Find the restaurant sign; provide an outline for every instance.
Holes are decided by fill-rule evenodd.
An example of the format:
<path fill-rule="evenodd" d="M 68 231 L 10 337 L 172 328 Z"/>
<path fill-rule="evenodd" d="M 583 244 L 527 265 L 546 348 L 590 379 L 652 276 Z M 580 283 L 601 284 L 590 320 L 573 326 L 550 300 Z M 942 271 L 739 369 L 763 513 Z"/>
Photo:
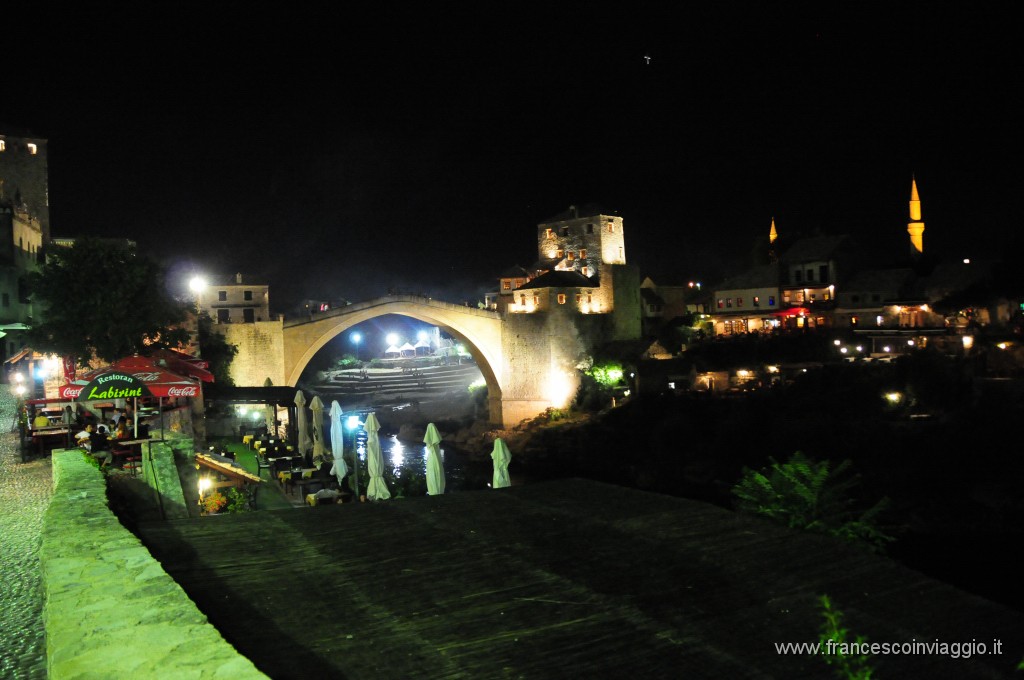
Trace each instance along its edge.
<path fill-rule="evenodd" d="M 136 398 L 152 395 L 144 383 L 133 376 L 125 373 L 112 372 L 97 377 L 82 387 L 79 394 L 75 398 L 86 401 L 99 400 L 106 400 L 124 398 Z M 72 386 L 68 386 L 64 391 L 69 393 Z"/>

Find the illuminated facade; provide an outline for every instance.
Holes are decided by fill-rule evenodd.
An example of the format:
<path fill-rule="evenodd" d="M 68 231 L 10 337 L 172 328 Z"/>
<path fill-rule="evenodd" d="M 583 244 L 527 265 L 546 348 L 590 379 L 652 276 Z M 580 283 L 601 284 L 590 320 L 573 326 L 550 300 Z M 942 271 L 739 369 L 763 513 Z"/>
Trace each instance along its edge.
<path fill-rule="evenodd" d="M 28 274 L 40 268 L 49 239 L 48 173 L 47 164 L 47 140 L 0 126 L 0 356 L 3 360 L 14 355 L 24 346 L 23 327 L 32 320 L 34 310 L 27 291 L 26 278 Z"/>
<path fill-rule="evenodd" d="M 198 306 L 201 311 L 207 313 L 215 323 L 250 323 L 270 321 L 268 285 L 244 280 L 243 275 L 239 273 L 232 278 L 217 279 L 208 283 L 205 288 L 196 293 Z"/>

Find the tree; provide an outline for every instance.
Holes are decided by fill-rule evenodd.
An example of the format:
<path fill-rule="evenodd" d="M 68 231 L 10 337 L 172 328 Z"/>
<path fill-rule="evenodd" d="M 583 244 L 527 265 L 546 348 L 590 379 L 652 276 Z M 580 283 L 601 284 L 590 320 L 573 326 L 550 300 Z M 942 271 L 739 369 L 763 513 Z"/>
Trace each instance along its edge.
<path fill-rule="evenodd" d="M 200 350 L 203 359 L 208 362 L 209 369 L 217 383 L 227 386 L 234 386 L 230 373 L 230 364 L 238 353 L 238 347 L 227 342 L 222 335 L 212 331 L 212 318 L 204 312 L 198 319 L 198 338 Z"/>
<path fill-rule="evenodd" d="M 32 298 L 41 312 L 42 320 L 33 320 L 32 327 L 27 333 L 29 343 L 37 351 L 75 357 L 81 364 L 88 364 L 95 357 L 106 362 L 160 347 L 177 348 L 188 342 L 188 331 L 180 325 L 186 317 L 186 304 L 173 298 L 166 286 L 164 271 L 156 262 L 138 254 L 127 244 L 84 237 L 69 247 L 53 246 L 41 271 L 30 274 L 29 283 Z"/>

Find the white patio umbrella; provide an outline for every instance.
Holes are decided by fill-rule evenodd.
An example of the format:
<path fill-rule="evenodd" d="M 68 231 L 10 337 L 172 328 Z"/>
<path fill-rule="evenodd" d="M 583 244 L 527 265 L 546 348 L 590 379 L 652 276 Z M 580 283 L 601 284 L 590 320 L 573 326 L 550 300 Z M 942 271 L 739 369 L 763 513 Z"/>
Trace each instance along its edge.
<path fill-rule="evenodd" d="M 373 412 L 367 416 L 364 426 L 367 436 L 366 450 L 369 480 L 366 497 L 370 500 L 384 500 L 392 497 L 383 479 L 383 462 L 378 432 L 380 425 Z"/>
<path fill-rule="evenodd" d="M 310 403 L 310 408 L 312 412 L 312 437 L 313 441 L 312 452 L 313 450 L 312 461 L 313 467 L 320 469 L 326 459 L 326 449 L 323 439 L 323 414 L 324 406 L 322 401 L 318 395 L 315 395 Z"/>
<path fill-rule="evenodd" d="M 347 467 L 344 458 L 344 436 L 342 420 L 342 410 L 337 400 L 333 400 L 329 411 L 330 419 L 330 436 L 333 464 L 329 474 L 336 476 L 340 488 L 343 479 L 348 473 Z"/>
<path fill-rule="evenodd" d="M 507 446 L 501 438 L 495 438 L 494 445 L 491 455 L 493 462 L 493 477 L 492 488 L 501 488 L 511 486 L 508 471 L 508 466 L 511 459 L 511 455 Z"/>
<path fill-rule="evenodd" d="M 265 405 L 265 422 L 267 429 L 267 436 L 271 438 L 276 437 L 276 405 L 269 403 Z M 264 387 L 269 387 L 273 386 L 272 381 L 268 376 L 264 383 Z"/>
<path fill-rule="evenodd" d="M 296 394 L 294 401 L 296 405 L 296 412 L 297 434 L 298 438 L 297 445 L 297 453 L 301 456 L 305 457 L 306 453 L 310 450 L 312 443 L 309 433 L 308 422 L 305 405 L 306 401 L 303 393 L 300 389 Z"/>
<path fill-rule="evenodd" d="M 427 452 L 426 459 L 426 478 L 428 495 L 439 495 L 444 493 L 445 487 L 445 480 L 442 459 L 442 452 L 440 448 L 441 437 L 434 423 L 428 423 L 423 441 L 426 445 Z"/>

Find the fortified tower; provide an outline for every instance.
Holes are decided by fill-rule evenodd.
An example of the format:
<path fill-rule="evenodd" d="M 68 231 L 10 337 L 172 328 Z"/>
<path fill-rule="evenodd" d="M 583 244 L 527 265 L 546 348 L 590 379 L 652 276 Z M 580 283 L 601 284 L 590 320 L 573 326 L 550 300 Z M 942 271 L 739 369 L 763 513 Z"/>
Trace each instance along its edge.
<path fill-rule="evenodd" d="M 910 221 L 908 222 L 907 231 L 910 236 L 910 252 L 912 257 L 917 258 L 923 254 L 923 234 L 925 230 L 925 225 L 921 218 L 921 204 L 916 183 L 916 179 L 912 178 L 912 182 L 911 195 L 909 203 L 909 213 Z"/>

